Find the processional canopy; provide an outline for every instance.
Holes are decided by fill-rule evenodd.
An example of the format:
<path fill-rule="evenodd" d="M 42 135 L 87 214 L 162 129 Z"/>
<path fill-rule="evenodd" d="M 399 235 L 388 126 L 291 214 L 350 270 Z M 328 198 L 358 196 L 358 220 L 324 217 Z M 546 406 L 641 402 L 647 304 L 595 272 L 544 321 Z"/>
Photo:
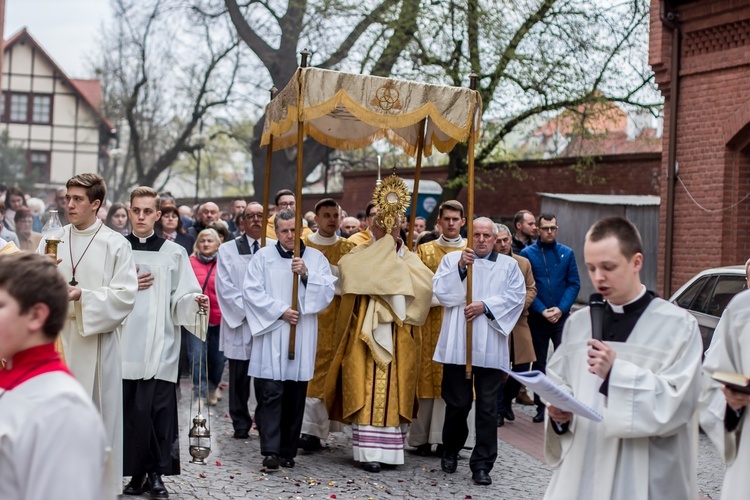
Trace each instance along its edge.
<path fill-rule="evenodd" d="M 273 151 L 296 146 L 298 125 L 302 122 L 304 134 L 329 147 L 345 150 L 355 150 L 369 145 L 384 137 L 413 157 L 417 155 L 419 139 L 426 119 L 423 155 L 430 156 L 434 148 L 443 153 L 449 152 L 459 142 L 467 141 L 471 132 L 471 123 L 475 120 L 475 134 L 481 112 L 481 99 L 477 91 L 466 88 L 426 84 L 398 79 L 346 73 L 315 68 L 298 68 L 290 82 L 267 106 L 261 146 L 268 145 L 273 135 Z"/>

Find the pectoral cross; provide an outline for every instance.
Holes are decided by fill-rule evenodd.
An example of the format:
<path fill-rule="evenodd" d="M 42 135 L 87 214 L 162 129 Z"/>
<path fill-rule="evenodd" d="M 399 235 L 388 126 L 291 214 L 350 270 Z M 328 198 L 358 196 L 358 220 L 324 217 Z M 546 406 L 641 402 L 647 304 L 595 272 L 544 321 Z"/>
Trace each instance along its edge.
<path fill-rule="evenodd" d="M 69 284 L 72 286 L 76 286 L 78 283 L 75 278 L 74 276 L 70 281 Z"/>

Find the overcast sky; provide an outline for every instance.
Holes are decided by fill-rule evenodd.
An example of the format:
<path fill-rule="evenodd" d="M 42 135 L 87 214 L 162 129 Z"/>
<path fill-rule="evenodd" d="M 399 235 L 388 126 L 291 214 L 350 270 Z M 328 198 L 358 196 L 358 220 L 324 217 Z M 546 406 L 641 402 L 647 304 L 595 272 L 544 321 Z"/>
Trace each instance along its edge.
<path fill-rule="evenodd" d="M 6 0 L 5 38 L 7 39 L 23 27 L 27 27 L 31 34 L 70 77 L 91 77 L 87 72 L 86 55 L 95 52 L 95 42 L 102 22 L 108 20 L 111 12 L 109 0 Z"/>

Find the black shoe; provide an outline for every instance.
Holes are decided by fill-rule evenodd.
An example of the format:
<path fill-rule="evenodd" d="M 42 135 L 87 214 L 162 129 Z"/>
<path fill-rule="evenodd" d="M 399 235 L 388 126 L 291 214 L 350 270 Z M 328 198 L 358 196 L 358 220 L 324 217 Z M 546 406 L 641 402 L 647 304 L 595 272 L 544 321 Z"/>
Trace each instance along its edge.
<path fill-rule="evenodd" d="M 295 464 L 295 460 L 292 458 L 282 458 L 281 457 L 280 462 L 281 467 L 286 468 L 294 468 Z"/>
<path fill-rule="evenodd" d="M 262 465 L 268 470 L 278 470 L 280 465 L 280 460 L 278 456 L 274 455 L 267 455 L 263 460 Z"/>
<path fill-rule="evenodd" d="M 233 437 L 235 439 L 249 439 L 249 432 L 247 431 L 235 431 Z"/>
<path fill-rule="evenodd" d="M 148 478 L 150 485 L 150 490 L 149 499 L 167 499 L 169 495 L 167 490 L 162 481 L 161 475 L 156 473 L 148 473 Z"/>
<path fill-rule="evenodd" d="M 323 448 L 321 441 L 318 437 L 307 434 L 301 434 L 299 440 L 298 447 L 310 452 L 319 450 Z"/>
<path fill-rule="evenodd" d="M 491 485 L 492 483 L 491 477 L 487 471 L 482 469 L 476 471 L 472 473 L 472 478 L 475 483 L 479 485 Z"/>
<path fill-rule="evenodd" d="M 144 486 L 146 479 L 146 474 L 133 475 L 130 482 L 126 486 L 123 491 L 123 494 L 128 495 L 142 495 L 144 492 Z"/>
<path fill-rule="evenodd" d="M 540 423 L 544 421 L 545 412 L 544 409 L 539 409 L 536 414 L 533 418 L 532 421 L 535 423 Z"/>
<path fill-rule="evenodd" d="M 424 457 L 431 456 L 432 452 L 431 445 L 430 443 L 426 443 L 416 447 L 416 453 L 420 456 Z"/>
<path fill-rule="evenodd" d="M 381 469 L 381 464 L 378 462 L 364 462 L 362 465 L 363 469 L 367 472 L 374 473 L 379 473 Z"/>
<path fill-rule="evenodd" d="M 515 415 L 509 403 L 505 408 L 505 409 L 502 413 L 503 416 L 505 420 L 510 421 L 514 421 L 515 419 Z"/>
<path fill-rule="evenodd" d="M 456 453 L 450 453 L 446 452 L 443 456 L 441 460 L 441 468 L 444 472 L 449 473 L 453 473 L 457 470 L 457 466 L 458 456 Z"/>
<path fill-rule="evenodd" d="M 496 422 L 496 426 L 499 428 L 504 426 L 505 420 L 502 413 L 498 413 Z"/>

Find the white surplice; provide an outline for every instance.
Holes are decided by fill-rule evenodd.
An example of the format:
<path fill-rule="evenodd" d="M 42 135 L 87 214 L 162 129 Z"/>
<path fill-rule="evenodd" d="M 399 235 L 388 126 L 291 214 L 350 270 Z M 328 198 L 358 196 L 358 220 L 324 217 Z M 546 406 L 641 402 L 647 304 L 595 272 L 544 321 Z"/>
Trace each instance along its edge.
<path fill-rule="evenodd" d="M 69 224 L 64 227 L 64 236 L 58 247 L 59 270 L 67 282 L 72 279 L 71 246 L 73 263 L 77 263 L 76 276 L 77 286 L 81 288 L 80 300 L 70 302 L 67 318 L 61 336 L 66 362 L 71 371 L 91 396 L 96 407 L 100 410 L 112 451 L 118 492 L 122 490 L 123 421 L 122 394 L 122 365 L 120 335 L 122 323 L 132 310 L 138 288 L 138 281 L 130 243 L 121 235 L 98 221 L 82 231 Z M 45 239 L 42 239 L 36 253 L 44 254 Z"/>
<path fill-rule="evenodd" d="M 313 377 L 317 338 L 317 313 L 326 308 L 333 298 L 336 279 L 331 273 L 329 264 L 323 253 L 307 246 L 302 257 L 308 270 L 307 285 L 303 284 L 300 278 L 299 286 L 297 309 L 300 313 L 300 320 L 296 327 L 295 360 L 288 360 L 290 324 L 280 318 L 291 305 L 293 274 L 291 270 L 291 260 L 280 256 L 277 244 L 260 249 L 248 265 L 243 286 L 243 299 L 247 319 L 253 338 L 248 374 L 253 377 L 276 380 L 308 381 Z"/>
<path fill-rule="evenodd" d="M 133 311 L 124 322 L 122 332 L 122 350 L 123 380 L 148 380 L 152 378 L 176 383 L 178 379 L 179 356 L 181 344 L 180 325 L 199 336 L 196 323 L 198 308 L 195 298 L 202 293 L 186 252 L 183 247 L 171 241 L 164 241 L 159 251 L 134 250 L 133 254 L 139 274 L 150 273 L 154 279 L 151 287 L 138 291 Z"/>
<path fill-rule="evenodd" d="M 508 336 L 515 325 L 523 309 L 526 290 L 524 278 L 515 260 L 505 255 L 497 254 L 497 261 L 477 258 L 473 265 L 473 282 L 472 301 L 482 301 L 495 319 L 490 319 L 485 313 L 472 320 L 472 364 L 476 366 L 496 369 L 509 367 Z M 466 306 L 466 279 L 462 280 L 458 268 L 461 252 L 451 252 L 443 258 L 433 278 L 433 287 L 434 293 L 441 305 L 445 307 L 443 321 L 433 360 L 438 363 L 462 365 L 466 363 L 466 319 L 463 311 Z"/>
<path fill-rule="evenodd" d="M 222 313 L 219 348 L 227 358 L 237 360 L 249 360 L 252 346 L 252 335 L 247 321 L 242 296 L 244 276 L 253 254 L 240 254 L 236 239 L 233 239 L 222 244 L 219 248 L 217 261 L 216 282 L 217 299 Z M 238 238 L 245 238 L 249 248 L 253 248 L 250 237 L 243 235 Z M 267 238 L 265 246 L 273 246 L 277 241 Z M 261 242 L 257 240 L 260 247 Z"/>
<path fill-rule="evenodd" d="M 7 392 L 0 389 L 0 498 L 19 500 L 54 499 L 59 500 L 115 500 L 117 491 L 112 481 L 113 456 L 109 456 L 109 444 L 98 411 L 93 404 L 90 395 L 67 373 L 56 371 L 36 376 Z"/>
<path fill-rule="evenodd" d="M 710 376 L 715 371 L 738 373 L 750 377 L 750 292 L 746 291 L 734 297 L 725 310 L 718 324 L 704 361 L 703 390 L 700 407 L 700 422 L 702 428 L 716 446 L 727 467 L 721 494 L 722 500 L 746 499 L 750 494 L 750 428 L 749 407 L 745 407 L 737 427 L 729 433 L 725 426 L 726 398 L 721 390 L 722 384 L 712 380 Z"/>
<path fill-rule="evenodd" d="M 659 298 L 654 298 L 643 313 L 626 342 L 606 342 L 617 354 L 609 376 L 608 398 L 598 392 L 604 380 L 588 371 L 588 342 L 591 338 L 591 321 L 588 307 L 571 314 L 565 325 L 560 347 L 556 349 L 547 369 L 547 374 L 555 383 L 604 416 L 599 423 L 574 415 L 568 431 L 562 435 L 556 435 L 548 419 L 546 423 L 545 448 L 546 461 L 555 468 L 545 499 L 590 499 L 637 500 L 669 498 L 698 499 L 696 470 L 698 429 L 696 413 L 700 388 L 701 338 L 696 320 L 686 311 Z"/>

